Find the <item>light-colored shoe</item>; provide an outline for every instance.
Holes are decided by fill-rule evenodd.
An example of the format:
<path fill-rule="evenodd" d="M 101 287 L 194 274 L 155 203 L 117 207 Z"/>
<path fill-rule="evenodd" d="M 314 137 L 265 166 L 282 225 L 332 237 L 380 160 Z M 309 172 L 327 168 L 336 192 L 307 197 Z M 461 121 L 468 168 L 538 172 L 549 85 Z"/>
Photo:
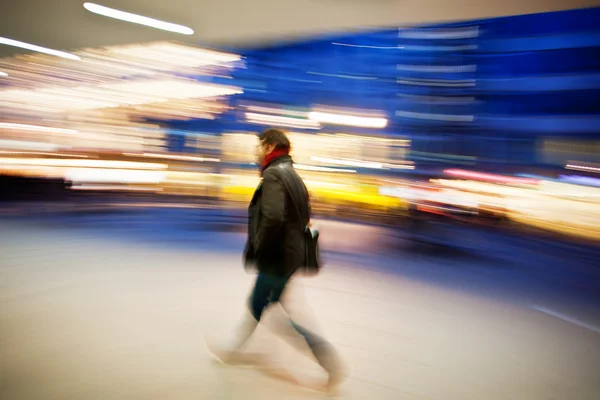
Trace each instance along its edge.
<path fill-rule="evenodd" d="M 348 374 L 337 374 L 339 373 L 331 374 L 330 372 L 327 383 L 324 386 L 324 391 L 328 393 L 334 394 L 338 393 L 340 389 L 343 384 L 348 378 Z"/>
<path fill-rule="evenodd" d="M 326 356 L 322 365 L 328 375 L 328 380 L 325 386 L 325 390 L 328 392 L 336 392 L 339 388 L 350 376 L 350 371 L 348 366 L 342 359 L 337 352 L 332 347 L 330 353 Z"/>
<path fill-rule="evenodd" d="M 205 339 L 205 344 L 210 353 L 220 362 L 225 365 L 236 366 L 261 367 L 267 364 L 267 359 L 262 353 L 249 353 L 241 351 L 228 350 L 218 346 L 213 339 Z"/>
<path fill-rule="evenodd" d="M 213 356 L 220 362 L 224 364 L 230 364 L 232 359 L 235 358 L 235 352 L 224 349 L 217 345 L 215 340 L 211 338 L 205 338 L 205 343 L 206 347 Z"/>

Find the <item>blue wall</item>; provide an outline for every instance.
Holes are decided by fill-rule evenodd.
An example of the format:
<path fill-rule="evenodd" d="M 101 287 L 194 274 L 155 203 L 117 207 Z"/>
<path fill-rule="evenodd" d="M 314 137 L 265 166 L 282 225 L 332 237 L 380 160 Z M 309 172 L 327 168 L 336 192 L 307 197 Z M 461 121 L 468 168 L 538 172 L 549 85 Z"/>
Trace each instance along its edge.
<path fill-rule="evenodd" d="M 405 31 L 395 29 L 376 32 L 342 36 L 246 52 L 247 69 L 238 70 L 235 75 L 247 90 L 242 98 L 308 107 L 314 104 L 384 110 L 394 124 L 393 131 L 421 131 L 423 127 L 455 131 L 496 131 L 518 135 L 542 134 L 596 137 L 600 131 L 600 103 L 595 101 L 600 93 L 600 8 L 472 21 Z M 450 123 L 428 119 L 415 119 L 410 113 L 474 116 L 474 123 Z M 427 101 L 406 95 L 465 97 L 476 97 L 476 101 Z M 444 71 L 442 67 L 455 67 L 453 71 Z M 417 66 L 426 66 L 428 70 L 418 70 Z M 441 34 L 447 39 L 434 39 Z M 461 71 L 460 66 L 472 66 Z"/>
<path fill-rule="evenodd" d="M 588 9 L 472 21 L 407 30 L 392 29 L 350 35 L 334 36 L 317 40 L 243 52 L 247 67 L 235 70 L 234 80 L 244 88 L 244 94 L 232 98 L 233 106 L 241 101 L 261 101 L 308 109 L 314 104 L 384 111 L 391 123 L 382 133 L 410 136 L 417 151 L 470 155 L 514 163 L 533 162 L 536 140 L 541 137 L 599 138 L 600 129 L 600 8 Z M 237 114 L 224 116 L 226 130 L 246 128 Z"/>

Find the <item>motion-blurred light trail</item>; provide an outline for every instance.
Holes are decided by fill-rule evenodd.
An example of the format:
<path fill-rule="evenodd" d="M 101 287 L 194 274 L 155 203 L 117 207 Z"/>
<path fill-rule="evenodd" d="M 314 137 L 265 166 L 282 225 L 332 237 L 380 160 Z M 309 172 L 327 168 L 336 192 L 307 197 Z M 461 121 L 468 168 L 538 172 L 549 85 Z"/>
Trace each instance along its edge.
<path fill-rule="evenodd" d="M 562 320 L 570 323 L 598 333 L 600 333 L 600 328 L 590 324 L 586 323 L 565 315 L 552 310 L 541 306 L 533 305 L 532 308 L 538 311 L 552 316 Z"/>
<path fill-rule="evenodd" d="M 47 48 L 40 46 L 3 37 L 0 37 L 0 44 L 16 47 L 59 57 L 74 60 L 78 60 L 82 59 L 78 56 L 70 53 Z"/>
<path fill-rule="evenodd" d="M 151 18 L 106 7 L 92 3 L 84 3 L 84 8 L 93 13 L 115 19 L 147 26 L 149 27 L 186 35 L 193 35 L 194 33 L 193 29 L 182 25 L 166 22 Z"/>

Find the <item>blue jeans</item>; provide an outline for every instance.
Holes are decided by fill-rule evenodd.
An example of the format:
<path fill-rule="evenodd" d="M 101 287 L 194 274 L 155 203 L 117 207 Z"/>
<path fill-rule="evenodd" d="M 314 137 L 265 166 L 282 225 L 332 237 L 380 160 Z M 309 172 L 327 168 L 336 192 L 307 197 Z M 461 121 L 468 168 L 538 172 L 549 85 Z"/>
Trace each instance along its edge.
<path fill-rule="evenodd" d="M 279 302 L 289 280 L 289 278 L 280 277 L 261 273 L 258 276 L 249 301 L 249 306 L 252 316 L 259 322 L 265 309 L 272 303 L 277 303 Z"/>
<path fill-rule="evenodd" d="M 275 276 L 263 274 L 259 274 L 257 279 L 249 301 L 250 312 L 256 321 L 260 321 L 264 311 L 270 304 L 279 302 L 289 280 L 289 278 Z M 318 362 L 327 370 L 330 371 L 334 368 L 331 361 L 337 361 L 337 356 L 333 347 L 325 339 L 296 323 L 292 320 L 291 325 L 306 341 Z"/>

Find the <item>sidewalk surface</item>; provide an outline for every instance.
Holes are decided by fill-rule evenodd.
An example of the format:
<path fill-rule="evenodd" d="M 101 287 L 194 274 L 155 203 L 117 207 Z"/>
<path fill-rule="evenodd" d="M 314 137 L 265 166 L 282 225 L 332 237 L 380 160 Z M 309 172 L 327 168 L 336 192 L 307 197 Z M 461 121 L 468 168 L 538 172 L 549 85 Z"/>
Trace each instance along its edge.
<path fill-rule="evenodd" d="M 55 223 L 22 223 L 0 220 L 0 398 L 4 400 L 209 399 L 310 399 L 325 396 L 250 369 L 224 367 L 214 363 L 202 340 L 206 334 L 223 337 L 233 329 L 242 313 L 253 277 L 244 273 L 239 259 L 244 237 L 236 233 L 201 233 L 198 248 L 185 248 L 154 240 L 126 240 L 99 228 L 83 230 L 73 226 L 57 228 Z M 352 367 L 352 376 L 338 396 L 342 399 L 534 400 L 539 399 L 599 399 L 600 333 L 595 305 L 577 305 L 519 279 L 518 270 L 494 266 L 479 258 L 432 262 L 430 257 L 398 254 L 380 260 L 376 228 L 331 227 L 328 244 L 346 256 L 332 257 L 321 276 L 303 280 L 308 300 L 324 331 Z M 278 364 L 303 383 L 320 378 L 320 370 L 282 341 L 261 328 L 251 346 L 254 351 L 266 351 L 273 365 Z M 127 228 L 126 218 L 112 223 L 135 232 L 136 224 Z M 267 316 L 267 324 L 279 317 L 277 308 Z"/>

